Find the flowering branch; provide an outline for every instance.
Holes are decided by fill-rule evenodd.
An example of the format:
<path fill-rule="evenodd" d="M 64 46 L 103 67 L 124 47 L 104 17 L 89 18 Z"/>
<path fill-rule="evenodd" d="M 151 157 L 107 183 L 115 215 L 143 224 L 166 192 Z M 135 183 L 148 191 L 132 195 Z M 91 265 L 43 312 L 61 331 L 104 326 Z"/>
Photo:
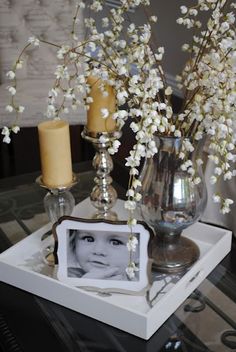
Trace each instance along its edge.
<path fill-rule="evenodd" d="M 105 0 L 90 0 L 85 2 L 79 1 L 73 18 L 71 35 L 73 40 L 71 45 L 58 45 L 31 37 L 12 70 L 7 73 L 9 79 L 13 80 L 13 85 L 8 88 L 12 99 L 6 109 L 10 112 L 23 113 L 24 107 L 15 104 L 14 97 L 16 93 L 16 70 L 22 66 L 21 56 L 29 45 L 39 46 L 41 44 L 53 45 L 57 50 L 57 58 L 62 61 L 56 68 L 55 74 L 56 78 L 48 97 L 47 118 L 59 118 L 61 113 L 68 113 L 70 108 L 75 109 L 81 104 L 88 110 L 91 102 L 90 89 L 86 79 L 92 75 L 104 82 L 101 88 L 102 93 L 106 94 L 104 87 L 107 83 L 116 91 L 117 111 L 112 115 L 117 125 L 117 129 L 121 129 L 129 116 L 131 120 L 130 127 L 135 134 L 136 142 L 126 160 L 126 166 L 130 168 L 130 177 L 125 206 L 130 212 L 128 223 L 132 226 L 136 221 L 133 214 L 141 198 L 139 174 L 140 159 L 152 157 L 157 151 L 154 139 L 155 133 L 178 138 L 189 138 L 193 141 L 197 141 L 207 135 L 210 140 L 210 158 L 215 165 L 212 183 L 216 183 L 221 177 L 226 181 L 235 176 L 235 149 L 236 137 L 233 129 L 236 113 L 236 59 L 235 2 L 227 0 L 197 0 L 192 7 L 180 6 L 181 17 L 176 22 L 194 32 L 192 44 L 184 44 L 182 48 L 189 56 L 183 71 L 177 78 L 180 87 L 184 92 L 183 109 L 175 116 L 171 104 L 172 88 L 166 84 L 165 75 L 161 65 L 164 54 L 164 48 L 159 46 L 154 47 L 152 40 L 152 23 L 158 23 L 156 16 L 152 16 L 145 10 L 148 20 L 140 26 L 126 20 L 129 8 L 135 11 L 140 6 L 146 7 L 150 5 L 150 0 L 121 0 L 120 7 L 111 9 L 109 17 L 102 18 L 103 31 L 99 32 L 94 18 L 90 17 L 84 19 L 88 37 L 83 41 L 79 41 L 75 33 L 79 10 L 86 8 L 93 14 L 103 11 Z M 195 144 L 185 140 L 180 156 L 183 161 L 183 166 L 189 173 L 194 183 L 198 183 L 199 179 L 188 157 Z M 232 201 L 215 194 L 213 200 L 221 204 L 221 212 L 228 212 Z M 15 125 L 9 128 L 5 126 L 2 131 L 5 142 L 10 143 L 10 131 L 17 132 L 19 127 Z M 118 150 L 119 142 L 115 141 L 108 150 L 112 155 Z M 203 12 L 209 12 L 207 23 L 202 23 L 200 19 Z M 61 98 L 59 107 L 56 103 Z M 107 114 L 103 111 L 105 119 Z"/>

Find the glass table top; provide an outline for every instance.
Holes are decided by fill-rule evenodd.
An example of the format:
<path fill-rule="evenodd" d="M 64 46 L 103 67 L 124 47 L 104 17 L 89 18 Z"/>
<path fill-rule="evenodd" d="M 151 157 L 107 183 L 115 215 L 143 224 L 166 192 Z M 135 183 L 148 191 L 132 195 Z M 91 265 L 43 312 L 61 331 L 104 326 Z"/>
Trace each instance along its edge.
<path fill-rule="evenodd" d="M 85 352 L 100 351 L 115 352 L 136 351 L 140 352 L 203 351 L 221 352 L 236 350 L 236 256 L 235 241 L 233 241 L 231 252 L 215 269 L 150 339 L 146 341 L 49 301 L 3 283 L 0 284 L 0 351 L 48 351 L 52 349 L 59 351 L 80 351 Z M 0 180 L 0 253 L 49 222 L 43 206 L 43 198 L 46 192 L 34 182 L 38 174 L 30 174 L 21 176 Z M 88 197 L 94 184 L 94 171 L 86 164 L 78 166 L 79 174 L 79 182 L 73 187 L 72 192 L 77 203 Z M 114 185 L 122 199 L 125 193 L 124 189 L 115 183 Z"/>

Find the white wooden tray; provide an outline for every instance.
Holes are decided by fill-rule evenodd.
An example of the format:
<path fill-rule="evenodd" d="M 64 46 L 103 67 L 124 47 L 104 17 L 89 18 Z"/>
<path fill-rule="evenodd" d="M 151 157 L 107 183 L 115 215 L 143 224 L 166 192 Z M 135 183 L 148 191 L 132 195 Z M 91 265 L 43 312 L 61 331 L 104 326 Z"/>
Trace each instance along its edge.
<path fill-rule="evenodd" d="M 4 282 L 42 297 L 123 330 L 144 339 L 149 339 L 152 335 L 217 265 L 231 249 L 231 231 L 199 223 L 198 222 L 183 232 L 185 236 L 194 240 L 200 249 L 200 258 L 184 276 L 174 275 L 170 276 L 157 274 L 153 275 L 155 280 L 146 295 L 138 296 L 119 294 L 113 294 L 109 296 L 102 296 L 97 293 L 85 291 L 79 288 L 71 287 L 64 283 L 58 281 L 55 274 L 56 268 L 49 267 L 44 261 L 45 248 L 52 243 L 52 238 L 41 241 L 42 235 L 51 228 L 49 224 L 35 232 L 0 255 L 0 280 Z M 87 199 L 76 207 L 72 216 L 89 217 L 93 211 Z M 125 218 L 122 201 L 118 201 L 115 209 L 120 212 L 120 220 Z"/>

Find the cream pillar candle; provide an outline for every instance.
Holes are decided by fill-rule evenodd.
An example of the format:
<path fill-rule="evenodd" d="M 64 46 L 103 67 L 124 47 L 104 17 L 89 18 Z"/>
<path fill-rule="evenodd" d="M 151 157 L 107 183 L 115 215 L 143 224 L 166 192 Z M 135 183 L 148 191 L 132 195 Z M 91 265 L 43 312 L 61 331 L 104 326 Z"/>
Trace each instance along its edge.
<path fill-rule="evenodd" d="M 93 102 L 89 105 L 89 109 L 87 115 L 87 129 L 92 132 L 113 132 L 116 128 L 116 123 L 112 116 L 115 111 L 116 105 L 116 101 L 114 89 L 110 86 L 106 84 L 105 89 L 109 95 L 104 96 L 100 88 L 101 83 L 102 81 L 96 77 L 90 75 L 87 79 L 87 83 L 90 85 L 91 89 L 89 96 L 93 98 Z M 102 116 L 101 109 L 106 109 L 109 111 L 109 115 L 105 120 Z"/>
<path fill-rule="evenodd" d="M 44 184 L 50 188 L 56 188 L 60 186 L 64 186 L 72 182 L 72 170 L 71 149 L 70 144 L 69 125 L 66 121 L 60 120 L 51 120 L 43 122 L 38 125 L 39 140 L 40 150 L 41 166 L 42 170 L 42 180 Z"/>

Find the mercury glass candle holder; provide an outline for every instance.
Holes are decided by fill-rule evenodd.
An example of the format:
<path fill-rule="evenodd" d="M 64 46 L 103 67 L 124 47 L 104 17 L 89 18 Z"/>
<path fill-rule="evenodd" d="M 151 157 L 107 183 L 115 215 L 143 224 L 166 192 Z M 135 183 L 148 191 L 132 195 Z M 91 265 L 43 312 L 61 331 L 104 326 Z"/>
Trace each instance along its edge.
<path fill-rule="evenodd" d="M 36 183 L 41 187 L 48 190 L 44 198 L 44 207 L 47 215 L 51 223 L 53 224 L 58 221 L 59 218 L 65 215 L 71 215 L 75 205 L 75 200 L 70 190 L 78 181 L 77 175 L 73 174 L 72 182 L 64 186 L 52 187 L 47 186 L 43 182 L 42 176 L 40 176 L 36 179 Z M 46 252 L 45 257 L 45 261 L 50 265 L 55 265 L 54 250 L 54 245 L 46 248 L 45 251 Z"/>
<path fill-rule="evenodd" d="M 117 200 L 117 193 L 115 189 L 112 185 L 112 178 L 109 173 L 113 170 L 113 162 L 108 150 L 114 140 L 121 138 L 121 131 L 105 132 L 93 132 L 89 131 L 85 126 L 82 132 L 82 137 L 86 140 L 92 143 L 96 151 L 95 155 L 93 159 L 93 166 L 96 171 L 96 176 L 94 179 L 95 185 L 92 190 L 90 197 L 91 203 L 97 210 L 93 216 L 93 218 L 100 219 L 117 220 L 117 215 L 112 209 L 115 204 Z"/>

